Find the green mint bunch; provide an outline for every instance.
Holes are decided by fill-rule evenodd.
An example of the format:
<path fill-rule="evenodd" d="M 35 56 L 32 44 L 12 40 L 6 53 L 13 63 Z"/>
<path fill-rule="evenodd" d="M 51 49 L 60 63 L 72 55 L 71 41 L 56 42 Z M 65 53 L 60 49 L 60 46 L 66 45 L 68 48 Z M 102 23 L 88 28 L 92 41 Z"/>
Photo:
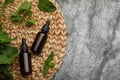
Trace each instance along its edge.
<path fill-rule="evenodd" d="M 10 72 L 9 68 L 12 64 L 18 55 L 18 49 L 11 44 L 11 41 L 14 39 L 11 39 L 8 35 L 8 33 L 7 33 L 3 31 L 2 32 L 2 27 L 0 23 L 0 80 L 13 80 L 13 77 L 11 71 Z"/>
<path fill-rule="evenodd" d="M 15 13 L 10 16 L 10 19 L 14 22 L 21 22 L 23 26 L 28 26 L 29 27 L 33 25 L 34 23 L 35 25 L 35 20 L 31 19 L 32 13 L 31 9 L 32 3 L 27 1 L 26 1 L 22 3 L 19 8 Z"/>

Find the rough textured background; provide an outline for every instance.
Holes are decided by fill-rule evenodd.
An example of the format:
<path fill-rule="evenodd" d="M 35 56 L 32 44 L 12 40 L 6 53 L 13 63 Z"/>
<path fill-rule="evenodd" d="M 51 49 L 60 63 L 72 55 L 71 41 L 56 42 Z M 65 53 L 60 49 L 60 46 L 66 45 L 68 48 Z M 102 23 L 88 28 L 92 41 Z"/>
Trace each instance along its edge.
<path fill-rule="evenodd" d="M 64 58 L 63 63 L 59 71 L 58 71 L 53 79 L 54 80 L 120 80 L 120 0 L 57 0 L 58 3 L 64 15 L 67 27 L 67 30 L 69 34 L 68 37 L 68 43 L 66 55 Z"/>

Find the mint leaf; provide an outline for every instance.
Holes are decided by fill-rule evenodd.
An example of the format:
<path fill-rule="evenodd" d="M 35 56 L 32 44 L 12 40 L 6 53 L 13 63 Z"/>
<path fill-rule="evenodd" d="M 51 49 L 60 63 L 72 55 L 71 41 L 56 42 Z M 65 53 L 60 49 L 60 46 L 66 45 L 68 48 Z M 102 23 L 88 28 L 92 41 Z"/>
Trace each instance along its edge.
<path fill-rule="evenodd" d="M 54 56 L 54 52 L 52 51 L 46 60 L 44 66 L 44 73 L 43 71 L 44 75 L 47 75 L 50 67 L 54 67 L 55 65 L 52 61 Z"/>
<path fill-rule="evenodd" d="M 10 42 L 12 40 L 8 35 L 8 33 L 1 31 L 0 32 L 0 43 Z"/>
<path fill-rule="evenodd" d="M 0 67 L 0 72 L 2 72 L 8 70 L 11 65 L 9 64 L 1 64 Z"/>
<path fill-rule="evenodd" d="M 49 68 L 46 64 L 44 67 L 44 75 L 47 75 L 48 73 Z"/>
<path fill-rule="evenodd" d="M 4 55 L 0 55 L 0 64 L 11 64 L 11 63 L 8 58 L 8 57 Z"/>
<path fill-rule="evenodd" d="M 27 18 L 29 19 L 26 20 L 26 26 L 30 27 L 31 26 L 34 24 L 35 24 L 36 21 L 32 19 Z"/>
<path fill-rule="evenodd" d="M 48 66 L 53 67 L 56 65 L 52 62 L 50 62 L 49 61 Z"/>
<path fill-rule="evenodd" d="M 13 0 L 5 0 L 4 5 L 6 5 L 6 7 L 9 3 L 13 3 L 15 1 Z"/>
<path fill-rule="evenodd" d="M 0 21 L 0 33 L 2 30 L 2 23 Z"/>
<path fill-rule="evenodd" d="M 56 7 L 52 4 L 53 3 L 48 0 L 39 0 L 39 2 L 38 6 L 39 10 L 46 12 L 54 12 L 56 9 Z"/>
<path fill-rule="evenodd" d="M 26 1 L 22 3 L 19 8 L 18 11 L 20 13 L 24 11 L 27 12 L 31 10 L 31 7 L 32 3 L 27 1 Z"/>
<path fill-rule="evenodd" d="M 18 22 L 22 20 L 23 18 L 23 16 L 19 16 L 18 14 L 12 14 L 10 17 L 11 20 L 15 22 Z"/>
<path fill-rule="evenodd" d="M 12 47 L 12 50 L 11 55 L 10 53 L 8 57 L 11 62 L 13 62 L 18 55 L 18 49 L 16 47 Z"/>
<path fill-rule="evenodd" d="M 12 51 L 12 48 L 7 46 L 8 45 L 4 45 L 1 51 L 2 51 L 2 54 L 7 55 L 5 56 L 9 57 Z"/>
<path fill-rule="evenodd" d="M 52 61 L 54 56 L 54 52 L 52 50 L 51 54 L 50 54 L 45 62 L 45 63 L 49 64 L 48 63 Z"/>
<path fill-rule="evenodd" d="M 14 59 L 18 56 L 17 52 L 18 54 L 18 51 L 16 47 L 12 47 L 8 46 L 3 49 L 2 50 L 2 54 L 5 54 L 8 58 L 11 63 L 15 60 Z"/>
<path fill-rule="evenodd" d="M 27 11 L 24 15 L 25 18 L 27 16 L 31 17 L 32 15 L 32 11 Z"/>
<path fill-rule="evenodd" d="M 4 72 L 0 72 L 0 80 L 13 80 L 13 78 L 12 73 L 8 70 Z"/>

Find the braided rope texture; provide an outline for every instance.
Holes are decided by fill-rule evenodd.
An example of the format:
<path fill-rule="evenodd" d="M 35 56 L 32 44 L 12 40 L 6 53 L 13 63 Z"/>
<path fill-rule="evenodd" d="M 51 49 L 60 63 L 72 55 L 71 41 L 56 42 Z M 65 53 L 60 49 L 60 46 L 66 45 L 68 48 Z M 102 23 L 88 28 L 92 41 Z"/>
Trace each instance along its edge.
<path fill-rule="evenodd" d="M 48 37 L 45 45 L 40 55 L 35 55 L 31 54 L 32 56 L 32 74 L 27 76 L 23 76 L 20 74 L 20 70 L 19 66 L 18 57 L 15 61 L 12 67 L 11 66 L 12 73 L 13 71 L 14 80 L 50 80 L 55 74 L 60 67 L 63 58 L 65 54 L 67 42 L 67 33 L 64 19 L 62 14 L 58 5 L 55 1 L 56 0 L 51 0 L 54 5 L 56 6 L 57 10 L 54 12 L 50 13 L 46 13 L 41 11 L 37 8 L 38 0 L 31 0 L 32 2 L 32 11 L 33 13 L 32 18 L 36 20 L 36 24 L 29 28 L 22 26 L 18 23 L 15 23 L 11 22 L 10 18 L 10 14 L 12 14 L 17 10 L 21 3 L 25 1 L 26 0 L 15 0 L 15 2 L 8 5 L 5 11 L 5 15 L 2 19 L 3 26 L 3 30 L 9 33 L 10 37 L 15 38 L 13 37 L 17 37 L 18 38 L 11 43 L 15 44 L 13 45 L 19 48 L 17 49 L 20 49 L 21 41 L 22 38 L 26 38 L 27 40 L 28 47 L 30 48 L 35 38 L 35 37 L 39 30 L 40 31 L 42 27 L 46 22 L 48 20 L 52 21 L 51 22 L 50 25 L 50 29 L 48 33 Z M 45 76 L 43 74 L 43 68 L 45 61 L 49 55 L 51 51 L 54 51 L 55 54 L 53 62 L 55 63 L 55 67 L 49 69 L 49 74 Z"/>

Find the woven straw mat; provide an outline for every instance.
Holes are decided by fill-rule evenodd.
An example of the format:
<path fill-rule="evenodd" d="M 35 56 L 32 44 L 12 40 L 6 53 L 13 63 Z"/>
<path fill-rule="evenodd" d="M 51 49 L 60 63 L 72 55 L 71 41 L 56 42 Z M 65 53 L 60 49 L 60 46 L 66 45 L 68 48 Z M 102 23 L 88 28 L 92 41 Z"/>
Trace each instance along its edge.
<path fill-rule="evenodd" d="M 31 54 L 32 56 L 32 74 L 24 77 L 21 75 L 20 70 L 18 59 L 16 60 L 11 68 L 12 72 L 13 72 L 14 80 L 50 80 L 55 74 L 60 67 L 63 58 L 65 53 L 67 41 L 67 35 L 66 28 L 63 16 L 59 8 L 59 7 L 55 1 L 56 0 L 50 0 L 53 2 L 57 9 L 55 12 L 49 13 L 45 13 L 41 11 L 37 8 L 38 0 L 31 0 L 32 2 L 32 11 L 33 13 L 32 18 L 36 20 L 36 24 L 29 28 L 24 26 L 22 26 L 18 23 L 15 23 L 11 22 L 10 18 L 9 18 L 11 13 L 12 14 L 17 10 L 21 3 L 25 1 L 26 0 L 15 0 L 14 3 L 9 4 L 6 9 L 5 12 L 5 16 L 6 17 L 2 18 L 3 28 L 4 31 L 7 31 L 12 38 L 17 37 L 17 39 L 13 41 L 14 46 L 18 47 L 19 51 L 20 50 L 21 40 L 22 38 L 26 38 L 29 48 L 29 50 L 36 36 L 37 32 L 41 30 L 42 26 L 46 23 L 47 20 L 51 20 L 50 27 L 48 34 L 48 37 L 45 45 L 40 55 L 35 55 Z M 55 67 L 49 69 L 49 75 L 48 73 L 45 77 L 43 74 L 43 68 L 45 61 L 49 55 L 51 51 L 54 51 L 54 55 L 55 54 L 53 62 L 55 63 Z"/>

